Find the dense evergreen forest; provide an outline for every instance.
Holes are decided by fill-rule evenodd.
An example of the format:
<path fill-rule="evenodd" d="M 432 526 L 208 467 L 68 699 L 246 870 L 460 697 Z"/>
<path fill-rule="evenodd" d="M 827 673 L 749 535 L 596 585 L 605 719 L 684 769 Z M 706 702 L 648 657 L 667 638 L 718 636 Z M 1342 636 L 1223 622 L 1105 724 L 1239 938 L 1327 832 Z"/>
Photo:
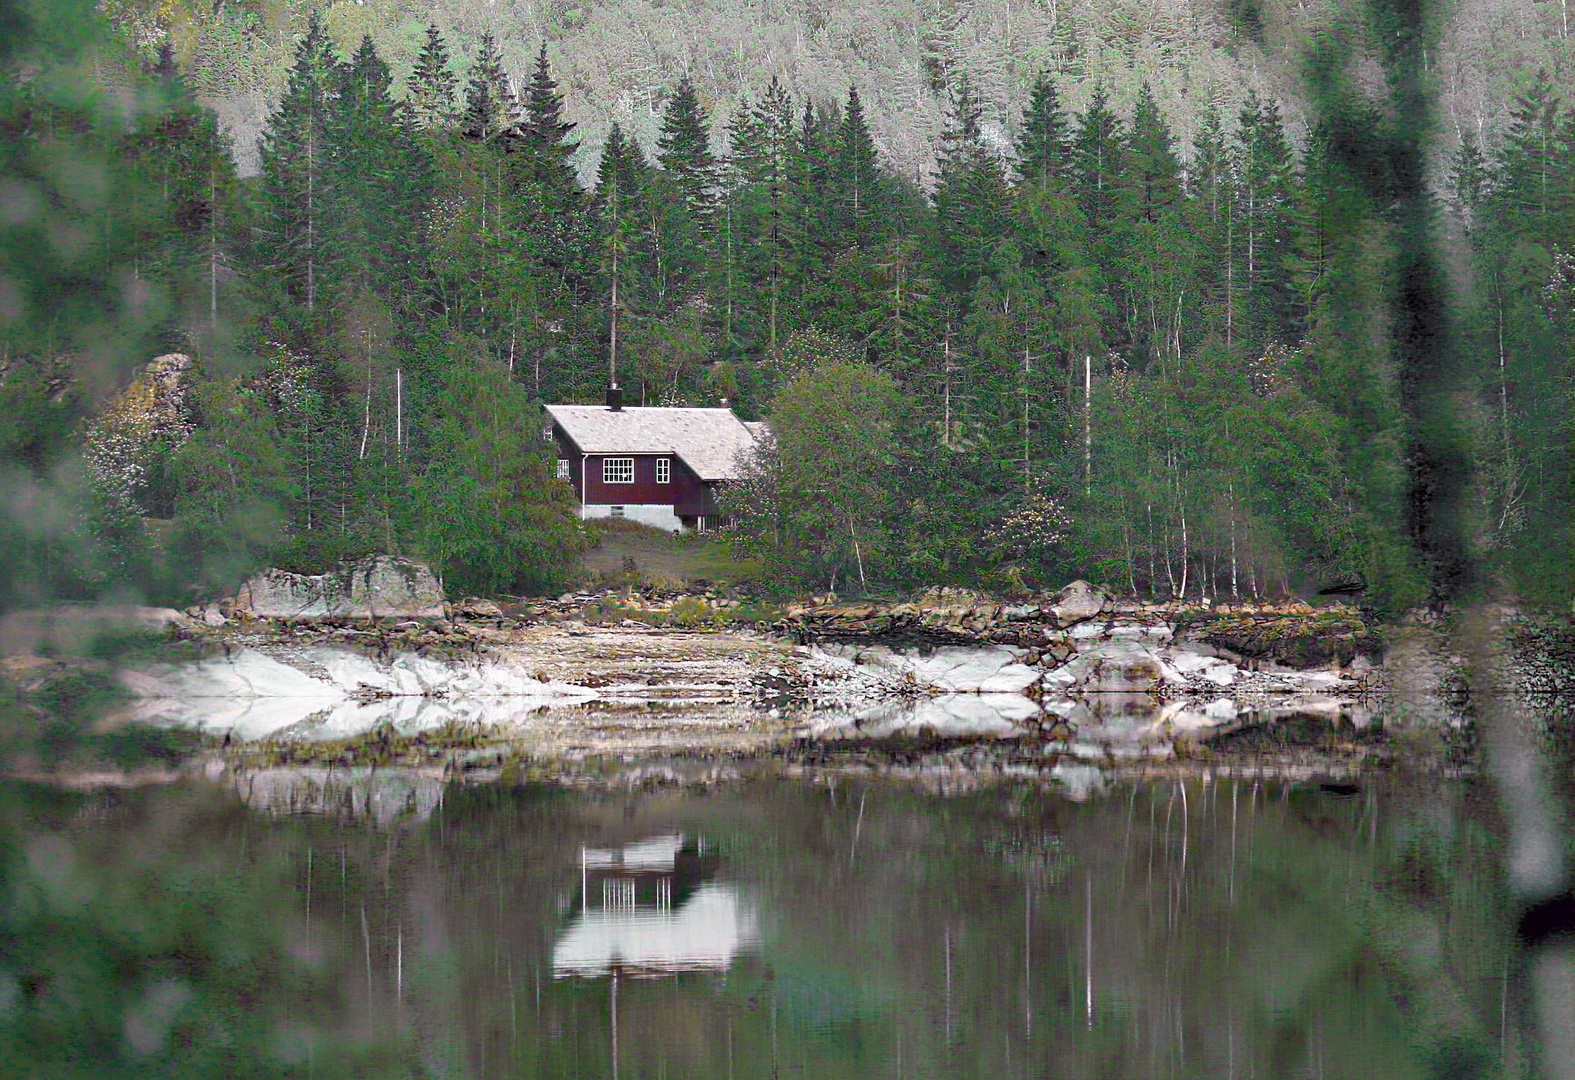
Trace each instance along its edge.
<path fill-rule="evenodd" d="M 1006 146 L 967 67 L 948 63 L 934 169 L 910 174 L 877 149 L 859 87 L 808 101 L 771 78 L 715 115 L 688 76 L 672 71 L 654 139 L 610 124 L 590 175 L 544 40 L 529 71 L 509 72 L 491 34 L 463 43 L 465 65 L 435 24 L 400 80 L 369 37 L 341 52 L 317 16 L 308 18 L 249 176 L 170 42 L 125 34 L 88 6 L 3 58 L 15 75 L 0 93 L 0 373 L 8 548 L 0 604 L 128 591 L 168 598 L 231 586 L 242 572 L 269 563 L 316 570 L 363 551 L 396 550 L 432 560 L 456 591 L 549 588 L 587 542 L 542 436 L 540 401 L 597 401 L 611 376 L 644 404 L 730 404 L 776 433 L 730 497 L 736 539 L 791 584 L 881 589 L 951 581 L 1020 588 L 1078 575 L 1158 596 L 1262 595 L 1297 589 L 1324 575 L 1361 571 L 1390 610 L 1424 600 L 1436 553 L 1418 541 L 1417 424 L 1432 424 L 1470 469 L 1437 473 L 1472 561 L 1508 573 L 1528 601 L 1570 600 L 1570 359 L 1575 329 L 1575 255 L 1563 250 L 1575 210 L 1575 111 L 1564 105 L 1569 67 L 1545 71 L 1501 107 L 1507 126 L 1486 146 L 1466 135 L 1433 169 L 1433 199 L 1419 220 L 1409 116 L 1354 90 L 1360 52 L 1311 65 L 1339 108 L 1296 105 L 1307 124 L 1298 150 L 1281 101 L 1249 91 L 1238 107 L 1199 106 L 1179 139 L 1148 82 L 1119 109 L 1104 84 L 1046 68 L 1016 105 Z M 1419 228 L 1449 256 L 1453 355 L 1431 419 L 1408 407 L 1406 263 Z M 141 366 L 171 351 L 193 357 L 177 409 Z"/>

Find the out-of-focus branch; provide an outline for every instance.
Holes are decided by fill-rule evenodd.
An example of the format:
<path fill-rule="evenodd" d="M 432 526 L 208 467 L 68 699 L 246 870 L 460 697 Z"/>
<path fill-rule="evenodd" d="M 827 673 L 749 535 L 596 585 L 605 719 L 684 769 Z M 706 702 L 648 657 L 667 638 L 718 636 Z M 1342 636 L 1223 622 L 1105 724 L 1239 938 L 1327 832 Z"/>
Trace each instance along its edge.
<path fill-rule="evenodd" d="M 1516 698 L 1507 665 L 1505 624 L 1509 611 L 1503 603 L 1487 601 L 1469 606 L 1459 626 L 1459 650 L 1470 658 L 1472 691 L 1489 775 L 1493 781 L 1504 824 L 1506 884 L 1518 914 L 1517 935 L 1520 945 L 1520 1017 L 1534 1055 L 1534 1074 L 1548 1078 L 1575 1078 L 1575 897 L 1571 893 L 1565 839 L 1565 816 L 1547 771 L 1547 759 L 1540 744 L 1538 722 Z"/>

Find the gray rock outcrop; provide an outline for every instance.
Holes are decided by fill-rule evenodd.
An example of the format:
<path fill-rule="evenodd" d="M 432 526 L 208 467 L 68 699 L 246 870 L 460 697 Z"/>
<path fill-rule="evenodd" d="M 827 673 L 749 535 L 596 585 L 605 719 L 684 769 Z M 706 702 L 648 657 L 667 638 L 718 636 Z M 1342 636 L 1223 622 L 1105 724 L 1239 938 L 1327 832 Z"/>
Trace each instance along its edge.
<path fill-rule="evenodd" d="M 1059 625 L 1065 627 L 1094 618 L 1110 607 L 1111 599 L 1104 592 L 1086 581 L 1079 579 L 1068 584 L 1050 598 L 1047 604 Z"/>
<path fill-rule="evenodd" d="M 357 560 L 325 575 L 303 575 L 270 568 L 246 582 L 237 592 L 232 610 L 237 614 L 257 618 L 289 620 L 413 618 L 441 619 L 445 615 L 443 593 L 435 576 L 427 566 L 409 559 L 380 555 Z"/>

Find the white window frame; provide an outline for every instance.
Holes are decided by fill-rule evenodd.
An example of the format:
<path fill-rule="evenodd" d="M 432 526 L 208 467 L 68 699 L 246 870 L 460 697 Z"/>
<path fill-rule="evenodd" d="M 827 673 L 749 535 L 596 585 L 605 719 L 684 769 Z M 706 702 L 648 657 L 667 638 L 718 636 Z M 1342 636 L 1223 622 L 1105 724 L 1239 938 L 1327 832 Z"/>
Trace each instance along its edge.
<path fill-rule="evenodd" d="M 671 484 L 671 458 L 656 458 L 655 469 L 655 482 L 660 485 Z"/>
<path fill-rule="evenodd" d="M 570 480 L 570 463 L 568 459 L 560 458 L 557 461 L 557 470 L 556 475 L 558 479 L 566 481 Z"/>
<path fill-rule="evenodd" d="M 635 459 L 631 457 L 607 457 L 602 459 L 602 483 L 607 484 L 633 484 L 635 480 Z"/>

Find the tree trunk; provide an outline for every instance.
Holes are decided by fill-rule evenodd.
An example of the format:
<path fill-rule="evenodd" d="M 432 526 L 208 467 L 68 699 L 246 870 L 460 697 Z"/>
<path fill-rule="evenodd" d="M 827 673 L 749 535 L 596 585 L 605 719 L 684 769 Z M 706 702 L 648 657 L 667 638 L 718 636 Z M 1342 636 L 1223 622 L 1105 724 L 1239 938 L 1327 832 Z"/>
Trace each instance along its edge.
<path fill-rule="evenodd" d="M 370 347 L 370 331 L 363 331 L 367 368 L 367 382 L 365 398 L 363 436 L 361 441 L 358 460 L 364 460 L 369 435 L 370 421 L 370 408 L 372 392 L 373 377 Z"/>
<path fill-rule="evenodd" d="M 1091 468 L 1092 448 L 1091 425 L 1091 356 L 1085 353 L 1084 408 L 1084 475 L 1085 497 L 1091 494 Z"/>
<path fill-rule="evenodd" d="M 1022 422 L 1024 494 L 1026 499 L 1031 493 L 1030 428 L 1029 418 L 1030 408 L 1030 357 L 1028 344 L 1025 340 L 1024 353 L 1023 382 L 1023 405 Z"/>
<path fill-rule="evenodd" d="M 1229 526 L 1230 532 L 1231 597 L 1235 598 L 1239 596 L 1238 579 L 1237 532 L 1237 518 L 1233 487 L 1233 480 L 1228 485 L 1230 512 Z"/>

